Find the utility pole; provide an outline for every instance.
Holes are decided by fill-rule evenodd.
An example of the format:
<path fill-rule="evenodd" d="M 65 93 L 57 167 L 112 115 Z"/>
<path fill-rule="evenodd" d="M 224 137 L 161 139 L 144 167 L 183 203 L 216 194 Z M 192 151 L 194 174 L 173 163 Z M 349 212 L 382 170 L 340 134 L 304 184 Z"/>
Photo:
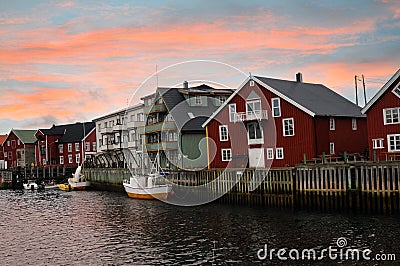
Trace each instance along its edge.
<path fill-rule="evenodd" d="M 356 105 L 358 105 L 358 95 L 357 80 L 357 75 L 354 76 L 355 82 L 355 93 Z"/>
<path fill-rule="evenodd" d="M 362 81 L 363 85 L 364 99 L 365 104 L 363 105 L 365 106 L 367 102 L 366 89 L 364 76 L 362 73 Z"/>

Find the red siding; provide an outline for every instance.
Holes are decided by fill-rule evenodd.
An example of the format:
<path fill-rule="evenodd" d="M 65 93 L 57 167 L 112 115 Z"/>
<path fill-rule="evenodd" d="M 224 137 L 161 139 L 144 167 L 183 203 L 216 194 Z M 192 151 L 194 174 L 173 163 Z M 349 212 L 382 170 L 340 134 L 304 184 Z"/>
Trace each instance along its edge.
<path fill-rule="evenodd" d="M 400 134 L 400 124 L 384 125 L 383 109 L 389 108 L 400 107 L 400 100 L 392 91 L 394 87 L 399 85 L 400 79 L 399 77 L 386 91 L 371 108 L 367 111 L 368 135 L 368 142 L 369 148 L 370 158 L 372 158 L 373 145 L 372 140 L 381 138 L 384 139 L 384 149 L 377 149 L 376 151 L 377 157 L 380 161 L 386 159 L 386 155 L 385 152 L 388 152 L 388 148 L 387 137 L 388 134 Z"/>
<path fill-rule="evenodd" d="M 11 131 L 10 135 L 9 135 L 4 143 L 4 152 L 7 153 L 7 158 L 6 156 L 5 161 L 7 161 L 7 166 L 10 167 L 14 167 L 18 166 L 18 160 L 22 158 L 22 154 L 17 150 L 25 150 L 23 151 L 27 153 L 31 152 L 34 152 L 34 144 L 28 144 L 24 145 L 21 140 L 18 145 L 18 142 L 19 138 Z M 27 154 L 24 155 L 29 158 L 30 156 Z M 25 162 L 29 164 L 33 162 Z M 33 154 L 31 157 L 34 158 Z"/>

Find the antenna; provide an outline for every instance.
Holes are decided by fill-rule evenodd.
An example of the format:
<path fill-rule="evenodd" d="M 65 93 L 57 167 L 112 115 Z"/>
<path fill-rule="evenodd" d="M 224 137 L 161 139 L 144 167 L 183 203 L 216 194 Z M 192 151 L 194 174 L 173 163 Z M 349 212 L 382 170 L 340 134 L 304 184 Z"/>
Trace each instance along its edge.
<path fill-rule="evenodd" d="M 366 89 L 364 76 L 362 73 L 362 80 L 363 86 L 364 100 L 365 104 L 364 104 L 365 106 L 367 102 Z"/>
<path fill-rule="evenodd" d="M 356 105 L 358 105 L 358 95 L 357 80 L 357 75 L 354 76 L 355 82 L 355 93 Z"/>

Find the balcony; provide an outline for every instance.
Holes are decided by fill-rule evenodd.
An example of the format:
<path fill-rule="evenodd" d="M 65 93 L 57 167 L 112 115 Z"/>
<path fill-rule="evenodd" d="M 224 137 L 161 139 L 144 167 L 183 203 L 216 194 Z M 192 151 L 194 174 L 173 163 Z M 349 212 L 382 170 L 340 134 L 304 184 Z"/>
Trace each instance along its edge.
<path fill-rule="evenodd" d="M 146 135 L 147 133 L 163 131 L 172 130 L 176 130 L 176 127 L 175 122 L 160 122 L 158 123 L 153 124 L 149 125 L 146 125 L 145 130 Z"/>
<path fill-rule="evenodd" d="M 258 110 L 256 111 L 246 112 L 242 112 L 236 113 L 234 122 L 241 122 L 257 120 L 261 120 L 268 119 L 268 111 L 266 110 Z"/>
<path fill-rule="evenodd" d="M 113 131 L 118 131 L 116 132 L 122 131 L 127 129 L 127 126 L 125 125 L 115 125 L 112 127 Z"/>
<path fill-rule="evenodd" d="M 101 132 L 102 133 L 107 133 L 105 134 L 109 133 L 112 133 L 113 132 L 113 128 L 111 127 L 105 127 L 107 128 L 103 128 Z"/>
<path fill-rule="evenodd" d="M 156 105 L 145 106 L 144 109 L 144 113 L 146 114 L 160 112 L 167 112 L 166 106 L 163 104 L 154 104 Z"/>
<path fill-rule="evenodd" d="M 146 144 L 146 149 L 148 152 L 160 150 L 173 150 L 178 149 L 178 142 L 174 141 L 173 142 L 169 142 L 155 143 Z"/>
<path fill-rule="evenodd" d="M 142 121 L 131 121 L 127 122 L 126 128 L 133 128 L 140 127 L 144 125 L 144 122 Z"/>

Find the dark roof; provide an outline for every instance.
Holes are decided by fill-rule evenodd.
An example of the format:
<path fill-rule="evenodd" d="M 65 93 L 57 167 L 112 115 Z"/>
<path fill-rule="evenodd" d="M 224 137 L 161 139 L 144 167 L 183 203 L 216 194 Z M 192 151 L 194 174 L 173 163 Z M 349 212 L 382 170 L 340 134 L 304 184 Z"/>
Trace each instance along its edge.
<path fill-rule="evenodd" d="M 205 130 L 202 125 L 220 105 L 215 105 L 215 101 L 211 97 L 207 97 L 207 106 L 189 106 L 184 96 L 185 94 L 200 95 L 224 95 L 228 96 L 233 93 L 233 89 L 216 89 L 204 84 L 199 86 L 187 88 L 158 88 L 157 93 L 161 97 L 169 112 L 175 120 L 177 126 L 181 131 L 202 132 Z M 193 114 L 194 118 L 189 118 L 189 113 Z"/>
<path fill-rule="evenodd" d="M 95 123 L 93 122 L 83 122 L 85 123 L 78 122 L 78 123 L 62 125 L 57 125 L 59 126 L 54 125 L 49 129 L 40 129 L 41 132 L 45 135 L 61 135 L 61 136 L 58 140 L 59 143 L 70 143 L 82 141 L 84 137 L 84 135 L 87 136 L 95 127 Z"/>
<path fill-rule="evenodd" d="M 317 116 L 331 116 L 354 117 L 366 117 L 361 112 L 361 108 L 347 99 L 321 84 L 316 84 L 284 80 L 263 77 L 255 76 L 255 78 L 282 94 L 291 99 L 299 105 L 307 109 L 312 112 Z"/>

